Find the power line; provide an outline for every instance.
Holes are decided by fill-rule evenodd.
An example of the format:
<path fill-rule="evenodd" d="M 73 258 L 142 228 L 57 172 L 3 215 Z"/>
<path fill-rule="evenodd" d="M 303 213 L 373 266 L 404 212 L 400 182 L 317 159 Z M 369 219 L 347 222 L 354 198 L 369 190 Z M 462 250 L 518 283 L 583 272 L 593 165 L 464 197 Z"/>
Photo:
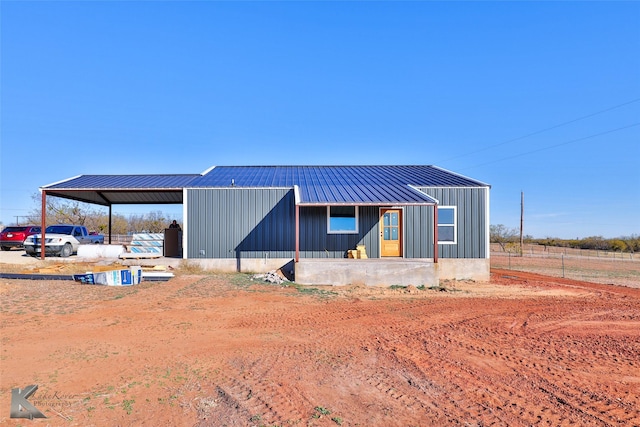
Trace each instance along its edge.
<path fill-rule="evenodd" d="M 459 170 L 463 170 L 495 163 L 507 160 L 542 151 L 577 142 L 596 137 L 604 135 L 618 131 L 630 128 L 640 125 L 640 122 L 633 124 L 609 130 L 594 134 L 584 137 L 548 146 L 518 154 L 476 165 L 465 168 Z"/>
<path fill-rule="evenodd" d="M 443 160 L 437 163 L 442 163 L 481 152 L 504 145 L 530 137 L 570 124 L 607 112 L 623 107 L 636 102 L 640 101 L 640 97 L 630 101 L 602 110 L 574 119 L 558 124 L 515 138 L 470 152 L 462 154 Z"/>

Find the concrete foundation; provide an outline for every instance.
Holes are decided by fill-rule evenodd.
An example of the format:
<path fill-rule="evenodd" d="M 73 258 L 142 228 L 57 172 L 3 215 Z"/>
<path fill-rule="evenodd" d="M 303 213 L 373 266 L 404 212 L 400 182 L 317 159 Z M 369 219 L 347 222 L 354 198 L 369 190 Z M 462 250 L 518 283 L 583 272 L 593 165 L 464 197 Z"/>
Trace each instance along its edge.
<path fill-rule="evenodd" d="M 490 264 L 489 259 L 444 259 L 440 258 L 438 264 L 433 264 L 433 259 L 304 259 L 295 264 L 295 281 L 300 284 L 317 285 L 323 284 L 332 285 L 362 284 L 372 286 L 412 285 L 417 286 L 438 286 L 442 280 L 460 280 L 489 281 L 490 275 Z"/>
<path fill-rule="evenodd" d="M 176 268 L 185 264 L 197 265 L 206 270 L 228 273 L 240 272 L 249 273 L 263 273 L 280 269 L 297 283 L 308 285 L 338 285 L 361 284 L 372 286 L 412 285 L 417 286 L 438 286 L 442 280 L 461 280 L 490 281 L 490 259 L 447 259 L 440 258 L 438 264 L 434 264 L 432 259 L 405 259 L 401 258 L 379 259 L 303 259 L 296 263 L 291 259 L 284 258 L 242 259 L 190 259 L 160 258 L 151 260 L 127 260 L 126 265 L 170 265 Z"/>
<path fill-rule="evenodd" d="M 440 280 L 470 280 L 484 282 L 488 282 L 490 278 L 490 259 L 459 259 L 441 258 L 438 260 L 439 268 L 439 276 Z"/>
<path fill-rule="evenodd" d="M 327 260 L 317 259 L 304 259 L 295 264 L 295 282 L 307 285 L 338 285 L 361 284 L 372 286 L 412 285 L 417 286 L 437 286 L 439 282 L 438 275 L 438 267 L 430 260 L 413 260 L 397 259 L 391 260 L 369 259 L 333 259 Z"/>
<path fill-rule="evenodd" d="M 248 273 L 264 273 L 282 268 L 286 274 L 293 274 L 293 260 L 286 258 L 244 258 L 242 259 L 191 259 L 181 260 L 187 264 L 192 264 L 201 266 L 204 270 L 208 270 L 229 273 L 239 272 Z"/>

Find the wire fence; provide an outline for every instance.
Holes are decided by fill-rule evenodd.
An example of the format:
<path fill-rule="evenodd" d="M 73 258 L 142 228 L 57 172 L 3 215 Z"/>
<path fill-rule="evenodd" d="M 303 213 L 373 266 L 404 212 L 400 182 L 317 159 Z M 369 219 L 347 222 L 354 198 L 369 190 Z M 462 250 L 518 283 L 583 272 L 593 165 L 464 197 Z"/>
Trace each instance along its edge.
<path fill-rule="evenodd" d="M 603 251 L 553 247 L 545 247 L 541 245 L 524 245 L 522 257 L 517 250 L 504 250 L 498 245 L 491 244 L 491 266 L 495 268 L 508 269 L 537 273 L 557 277 L 562 277 L 598 283 L 613 284 L 640 288 L 640 256 L 636 254 Z"/>

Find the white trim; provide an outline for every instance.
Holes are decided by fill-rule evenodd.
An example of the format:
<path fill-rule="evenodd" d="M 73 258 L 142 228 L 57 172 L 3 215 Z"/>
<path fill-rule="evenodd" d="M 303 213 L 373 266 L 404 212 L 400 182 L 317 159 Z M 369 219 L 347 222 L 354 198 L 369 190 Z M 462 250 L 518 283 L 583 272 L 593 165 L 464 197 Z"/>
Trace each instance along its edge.
<path fill-rule="evenodd" d="M 188 223 L 188 211 L 187 207 L 188 201 L 188 192 L 185 187 L 183 190 L 183 200 L 182 204 L 183 210 L 183 231 L 182 235 L 183 239 L 182 246 L 182 258 L 187 260 L 188 236 L 188 232 L 187 234 L 189 224 Z"/>
<path fill-rule="evenodd" d="M 485 227 L 486 253 L 485 259 L 490 259 L 490 188 L 486 188 L 486 201 L 485 203 L 486 207 L 485 218 L 486 223 Z"/>
<path fill-rule="evenodd" d="M 212 171 L 212 170 L 216 168 L 215 164 L 214 166 L 212 166 L 201 173 L 200 175 L 203 176 L 207 174 Z"/>
<path fill-rule="evenodd" d="M 295 205 L 299 205 L 300 203 L 300 190 L 298 185 L 294 185 L 293 189 L 294 193 L 294 203 Z"/>
<path fill-rule="evenodd" d="M 490 185 L 481 181 L 449 170 L 438 166 L 433 165 L 429 165 L 432 167 L 451 174 L 454 175 L 464 178 L 482 185 L 490 187 Z M 470 188 L 466 186 L 462 188 Z"/>
<path fill-rule="evenodd" d="M 70 181 L 78 178 L 84 175 L 76 175 L 76 176 L 58 181 L 50 184 L 48 184 L 39 188 L 39 190 L 41 193 L 43 189 L 47 190 L 46 189 L 51 186 L 60 184 L 64 182 Z"/>
<path fill-rule="evenodd" d="M 454 219 L 453 225 L 454 233 L 453 237 L 454 241 L 442 241 L 438 240 L 438 244 L 449 245 L 453 245 L 457 244 L 457 234 L 458 230 L 457 225 L 457 206 L 447 206 L 449 205 L 442 206 L 438 205 L 437 208 L 438 210 L 443 209 L 453 209 L 454 211 L 453 219 Z M 438 212 L 438 220 L 440 220 L 441 216 Z M 444 224 L 441 226 L 450 226 L 450 224 Z M 438 234 L 439 240 L 441 235 L 439 232 Z M 440 227 L 440 224 L 436 224 L 436 226 Z"/>
<path fill-rule="evenodd" d="M 419 190 L 417 185 L 407 184 L 408 187 L 414 191 L 419 193 L 419 194 L 427 197 L 434 201 L 434 202 L 429 203 L 430 205 L 437 204 L 439 203 L 437 199 L 434 197 L 424 192 Z M 429 187 L 422 187 L 425 188 L 431 188 Z"/>
<path fill-rule="evenodd" d="M 355 210 L 355 231 L 347 230 L 340 230 L 332 231 L 330 227 L 330 210 L 332 206 L 327 206 L 327 234 L 359 234 L 359 207 L 356 205 L 347 205 L 349 206 L 353 206 Z"/>

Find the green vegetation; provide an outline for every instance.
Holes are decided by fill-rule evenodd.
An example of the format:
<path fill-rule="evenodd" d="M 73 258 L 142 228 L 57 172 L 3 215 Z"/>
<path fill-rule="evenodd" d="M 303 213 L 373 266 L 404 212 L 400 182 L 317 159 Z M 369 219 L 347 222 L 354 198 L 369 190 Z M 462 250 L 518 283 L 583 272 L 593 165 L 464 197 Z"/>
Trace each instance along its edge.
<path fill-rule="evenodd" d="M 126 414 L 131 414 L 133 410 L 133 403 L 135 403 L 135 400 L 131 399 L 132 400 L 124 400 L 122 404 L 122 408 L 128 413 Z"/>
<path fill-rule="evenodd" d="M 331 411 L 326 408 L 320 406 L 316 406 L 314 409 L 317 413 L 318 418 L 322 415 L 327 415 L 331 414 Z"/>
<path fill-rule="evenodd" d="M 563 247 L 579 249 L 583 249 L 607 251 L 620 252 L 635 253 L 640 251 L 640 235 L 632 235 L 630 236 L 606 239 L 601 236 L 593 236 L 580 239 L 566 239 L 550 238 L 538 239 L 528 238 L 525 242 L 546 246 Z"/>
<path fill-rule="evenodd" d="M 633 235 L 614 238 L 605 238 L 601 236 L 592 236 L 579 239 L 564 239 L 547 237 L 542 239 L 529 236 L 523 236 L 524 243 L 535 244 L 545 246 L 595 250 L 619 252 L 635 253 L 640 251 L 640 235 L 632 234 Z M 515 252 L 519 252 L 519 230 L 514 228 L 509 228 L 502 224 L 490 225 L 490 239 L 491 243 L 496 243 L 500 245 L 503 251 Z"/>

